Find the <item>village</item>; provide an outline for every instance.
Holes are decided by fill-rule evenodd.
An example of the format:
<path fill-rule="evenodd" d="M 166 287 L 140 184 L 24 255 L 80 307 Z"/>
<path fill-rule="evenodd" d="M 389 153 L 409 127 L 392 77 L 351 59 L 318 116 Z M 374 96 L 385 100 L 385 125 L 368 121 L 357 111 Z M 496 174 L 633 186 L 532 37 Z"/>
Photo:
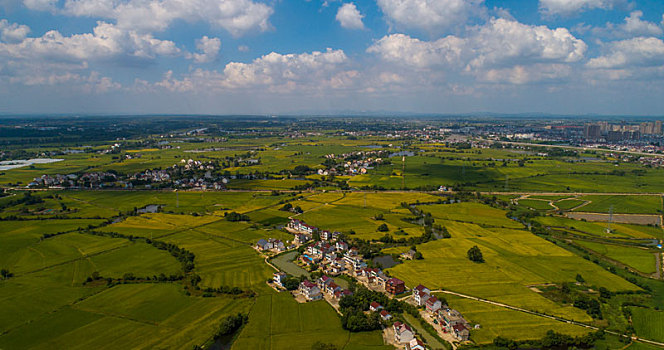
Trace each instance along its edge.
<path fill-rule="evenodd" d="M 293 277 L 282 271 L 275 272 L 269 284 L 277 291 L 290 291 L 295 299 L 302 303 L 320 300 L 325 300 L 339 313 L 339 304 L 342 298 L 353 295 L 352 291 L 341 286 L 348 284 L 346 280 L 352 280 L 372 291 L 381 293 L 389 298 L 408 303 L 417 308 L 422 320 L 431 325 L 441 339 L 453 344 L 458 344 L 469 341 L 471 326 L 458 311 L 450 308 L 434 294 L 439 291 L 433 291 L 421 284 L 411 288 L 407 288 L 404 281 L 390 276 L 379 267 L 371 267 L 359 253 L 357 248 L 350 246 L 340 238 L 341 234 L 335 231 L 322 230 L 297 219 L 293 219 L 283 228 L 295 237 L 290 244 L 276 239 L 260 239 L 254 247 L 268 258 L 290 251 L 300 250 L 302 252 L 293 263 L 312 272 L 317 272 L 320 277 L 311 280 L 307 278 L 302 280 L 298 285 L 287 288 L 286 282 Z M 385 341 L 399 349 L 414 350 L 423 350 L 429 348 L 415 329 L 401 318 L 398 320 L 377 301 L 372 301 L 366 313 L 378 313 L 382 322 Z M 410 251 L 401 255 L 405 259 L 412 259 L 414 252 Z M 473 327 L 479 328 L 480 324 Z"/>

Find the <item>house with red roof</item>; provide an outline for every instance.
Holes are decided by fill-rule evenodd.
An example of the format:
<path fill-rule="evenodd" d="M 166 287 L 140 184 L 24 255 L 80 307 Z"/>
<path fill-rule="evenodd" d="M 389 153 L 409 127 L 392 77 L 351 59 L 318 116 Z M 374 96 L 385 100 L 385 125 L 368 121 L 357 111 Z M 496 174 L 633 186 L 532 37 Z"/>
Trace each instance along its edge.
<path fill-rule="evenodd" d="M 390 320 L 392 317 L 392 315 L 388 312 L 385 310 L 381 310 L 380 313 L 381 318 L 386 321 Z"/>
<path fill-rule="evenodd" d="M 377 311 L 383 309 L 383 308 L 379 303 L 374 301 L 374 302 L 371 303 L 369 307 L 371 311 Z"/>
<path fill-rule="evenodd" d="M 455 324 L 452 328 L 457 339 L 462 340 L 460 341 L 465 341 L 469 340 L 470 331 L 468 329 L 464 324 L 458 323 L 460 324 Z"/>
<path fill-rule="evenodd" d="M 413 339 L 415 334 L 411 327 L 404 323 L 398 321 L 393 324 L 393 328 L 395 336 L 395 341 L 399 343 L 409 343 Z"/>
<path fill-rule="evenodd" d="M 441 309 L 442 305 L 441 301 L 437 299 L 438 298 L 434 296 L 430 296 L 425 303 L 426 310 L 431 313 L 433 314 L 437 312 L 437 311 Z"/>
<path fill-rule="evenodd" d="M 395 295 L 402 293 L 405 291 L 405 284 L 402 280 L 395 278 L 390 278 L 386 283 L 385 288 L 386 292 Z"/>
<path fill-rule="evenodd" d="M 423 342 L 418 339 L 413 339 L 408 343 L 406 344 L 405 349 L 406 350 L 425 350 L 426 348 Z"/>
<path fill-rule="evenodd" d="M 300 293 L 304 296 L 306 300 L 311 301 L 316 300 L 320 300 L 322 297 L 321 291 L 319 287 L 311 281 L 306 280 L 301 282 L 298 289 Z"/>

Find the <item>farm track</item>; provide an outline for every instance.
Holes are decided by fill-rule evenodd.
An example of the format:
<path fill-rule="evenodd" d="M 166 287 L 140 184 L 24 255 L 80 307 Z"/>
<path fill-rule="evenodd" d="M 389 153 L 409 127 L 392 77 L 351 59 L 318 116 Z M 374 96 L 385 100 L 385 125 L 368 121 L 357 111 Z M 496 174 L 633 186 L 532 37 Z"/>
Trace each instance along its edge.
<path fill-rule="evenodd" d="M 600 330 L 600 328 L 592 325 L 555 316 L 544 314 L 526 309 L 509 305 L 502 303 L 451 291 L 443 290 L 433 290 L 430 292 L 443 293 L 453 295 L 472 300 L 485 303 L 504 308 L 528 314 L 550 319 L 594 330 Z M 630 337 L 620 333 L 608 330 L 603 330 L 607 333 L 625 338 L 629 338 L 634 341 L 645 343 L 663 348 L 664 348 L 664 343 L 634 336 Z"/>

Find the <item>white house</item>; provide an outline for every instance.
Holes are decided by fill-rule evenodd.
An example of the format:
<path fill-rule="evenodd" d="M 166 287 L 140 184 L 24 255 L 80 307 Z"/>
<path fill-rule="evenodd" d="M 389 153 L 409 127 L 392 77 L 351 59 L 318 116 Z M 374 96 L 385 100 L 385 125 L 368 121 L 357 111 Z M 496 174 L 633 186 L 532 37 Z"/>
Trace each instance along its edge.
<path fill-rule="evenodd" d="M 318 300 L 322 298 L 322 296 L 320 288 L 315 284 L 307 280 L 304 281 L 300 283 L 299 289 L 300 293 L 309 301 Z"/>
<path fill-rule="evenodd" d="M 273 275 L 273 279 L 274 283 L 278 285 L 283 286 L 283 284 L 282 284 L 285 278 L 287 278 L 287 274 L 282 272 L 275 272 Z"/>
<path fill-rule="evenodd" d="M 395 336 L 395 341 L 399 343 L 408 343 L 414 339 L 414 332 L 411 327 L 404 323 L 397 321 L 393 325 Z"/>

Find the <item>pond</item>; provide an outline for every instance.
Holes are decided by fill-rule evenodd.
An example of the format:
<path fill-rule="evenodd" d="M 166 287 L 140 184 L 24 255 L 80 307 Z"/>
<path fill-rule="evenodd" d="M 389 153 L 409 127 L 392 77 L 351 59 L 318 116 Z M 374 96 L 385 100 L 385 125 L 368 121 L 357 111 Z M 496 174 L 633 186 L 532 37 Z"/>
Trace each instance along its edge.
<path fill-rule="evenodd" d="M 390 158 L 394 157 L 409 156 L 414 156 L 415 154 L 414 152 L 410 151 L 400 151 L 402 152 L 393 153 L 389 155 Z"/>
<path fill-rule="evenodd" d="M 65 159 L 60 159 L 38 158 L 34 159 L 24 160 L 20 160 L 0 161 L 0 171 L 4 170 L 8 170 L 28 166 L 35 164 L 45 164 L 62 161 Z"/>
<path fill-rule="evenodd" d="M 153 204 L 149 205 L 148 205 L 143 208 L 137 210 L 137 213 L 141 214 L 148 213 L 156 213 L 158 212 L 161 205 Z"/>
<path fill-rule="evenodd" d="M 294 263 L 293 260 L 300 254 L 296 251 L 292 251 L 274 258 L 270 262 L 283 271 L 293 276 L 309 276 L 309 272 Z"/>
<path fill-rule="evenodd" d="M 374 264 L 379 263 L 382 267 L 383 269 L 390 268 L 399 264 L 399 262 L 394 260 L 392 255 L 383 255 L 385 256 L 381 256 L 373 258 L 373 260 Z"/>

